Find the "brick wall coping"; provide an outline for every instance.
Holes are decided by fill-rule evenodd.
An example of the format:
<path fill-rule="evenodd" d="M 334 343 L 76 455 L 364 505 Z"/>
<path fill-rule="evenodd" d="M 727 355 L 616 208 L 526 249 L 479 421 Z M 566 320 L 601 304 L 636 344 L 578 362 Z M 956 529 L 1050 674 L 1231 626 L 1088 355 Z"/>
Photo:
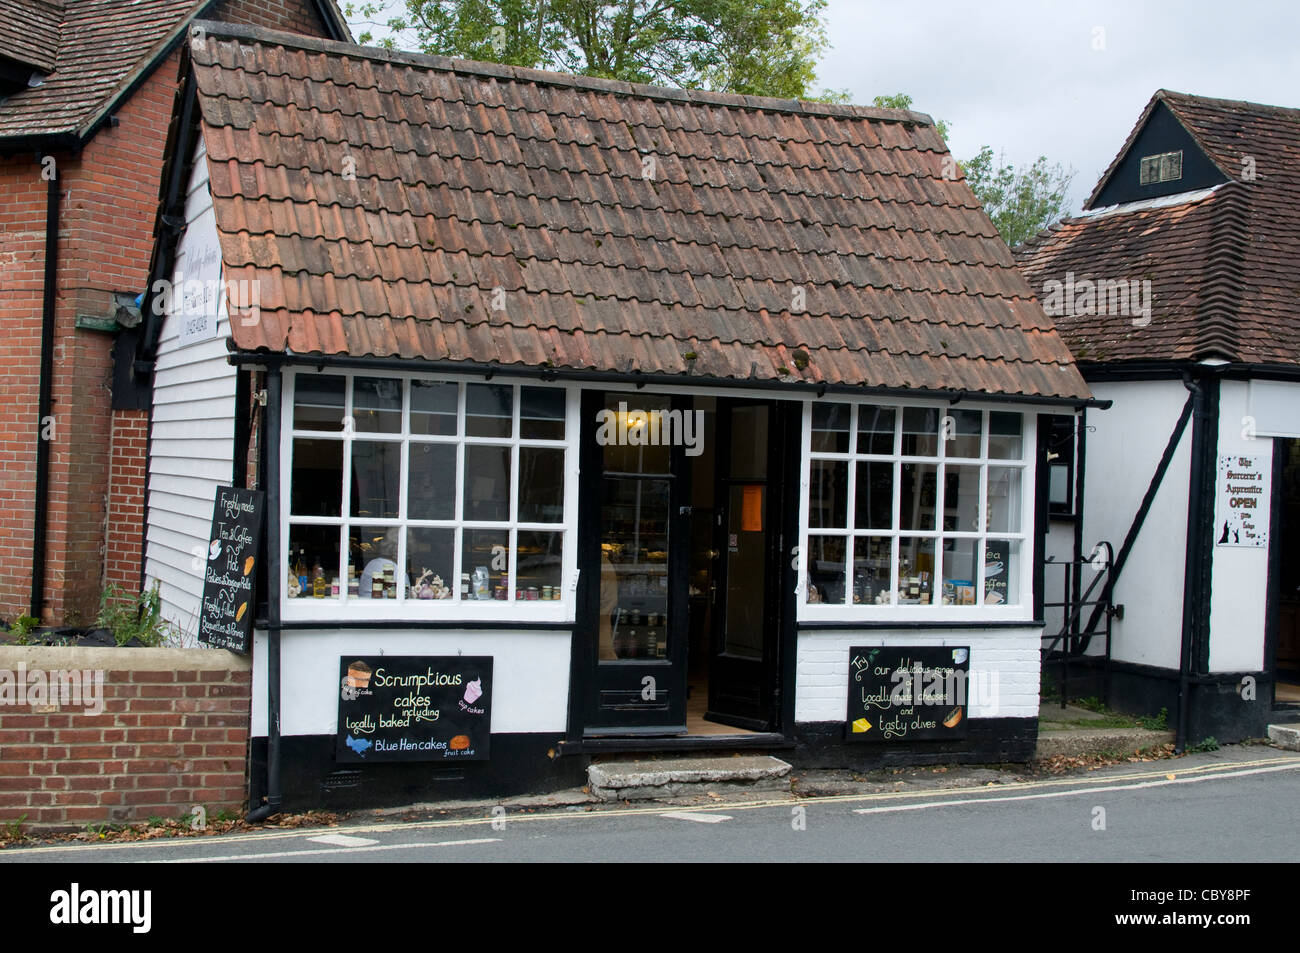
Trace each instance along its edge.
<path fill-rule="evenodd" d="M 42 646 L 38 645 L 20 646 L 0 646 L 0 669 L 14 670 L 22 663 L 28 669 L 64 670 L 79 669 L 114 671 L 250 671 L 251 657 L 217 649 L 83 647 Z"/>

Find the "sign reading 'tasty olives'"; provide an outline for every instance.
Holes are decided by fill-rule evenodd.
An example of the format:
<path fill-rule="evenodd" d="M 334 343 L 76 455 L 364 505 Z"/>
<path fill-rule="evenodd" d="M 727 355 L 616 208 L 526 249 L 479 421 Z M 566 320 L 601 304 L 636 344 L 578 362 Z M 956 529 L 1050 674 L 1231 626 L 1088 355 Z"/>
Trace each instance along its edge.
<path fill-rule="evenodd" d="M 196 554 L 196 561 L 202 560 L 204 583 L 197 638 L 203 644 L 247 654 L 254 609 L 254 581 L 263 525 L 263 492 L 230 487 L 217 487 L 207 553 Z"/>
<path fill-rule="evenodd" d="M 489 752 L 493 657 L 376 656 L 341 657 L 338 683 L 339 703 L 336 761 L 345 762 L 488 760 Z"/>
<path fill-rule="evenodd" d="M 847 739 L 851 741 L 876 742 L 960 738 L 966 736 L 968 704 L 969 646 L 866 646 L 850 648 Z"/>

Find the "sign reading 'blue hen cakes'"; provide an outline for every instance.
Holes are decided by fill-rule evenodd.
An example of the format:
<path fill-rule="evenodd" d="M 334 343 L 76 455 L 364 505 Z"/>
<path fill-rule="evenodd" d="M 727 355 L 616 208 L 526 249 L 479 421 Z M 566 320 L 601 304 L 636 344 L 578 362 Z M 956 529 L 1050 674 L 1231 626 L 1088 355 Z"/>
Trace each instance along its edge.
<path fill-rule="evenodd" d="M 396 761 L 459 761 L 488 759 L 491 721 L 492 657 L 440 656 L 382 656 L 341 657 L 338 683 L 339 705 L 336 761 L 350 763 L 366 763 Z"/>

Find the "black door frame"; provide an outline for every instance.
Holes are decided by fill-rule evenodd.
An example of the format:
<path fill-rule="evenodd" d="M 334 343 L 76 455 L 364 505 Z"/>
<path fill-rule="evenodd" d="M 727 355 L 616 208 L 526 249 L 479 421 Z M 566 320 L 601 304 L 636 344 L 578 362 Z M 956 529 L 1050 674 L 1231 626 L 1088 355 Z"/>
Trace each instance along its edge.
<path fill-rule="evenodd" d="M 599 396 L 614 388 L 583 388 L 579 395 L 582 412 L 579 437 L 578 584 L 575 596 L 575 619 L 570 642 L 570 678 L 566 742 L 582 750 L 595 682 L 596 653 L 598 638 L 600 567 L 589 558 L 592 547 L 583 544 L 584 534 L 597 531 L 600 517 L 600 494 L 596 492 L 603 473 L 600 450 L 594 439 Z M 784 502 L 778 544 L 781 550 L 777 606 L 779 621 L 776 652 L 779 660 L 773 689 L 777 696 L 777 719 L 770 732 L 793 738 L 797 663 L 796 585 L 799 538 L 798 516 L 804 400 L 775 398 L 774 434 L 779 432 L 782 446 L 779 475 Z M 655 743 L 664 748 L 696 746 L 706 738 L 690 737 L 666 737 Z M 728 738 L 743 739 L 751 735 L 709 737 L 710 746 L 727 747 Z M 683 573 L 690 570 L 686 560 L 681 560 Z M 626 731 L 630 740 L 643 733 Z M 612 750 L 606 741 L 601 750 Z"/>

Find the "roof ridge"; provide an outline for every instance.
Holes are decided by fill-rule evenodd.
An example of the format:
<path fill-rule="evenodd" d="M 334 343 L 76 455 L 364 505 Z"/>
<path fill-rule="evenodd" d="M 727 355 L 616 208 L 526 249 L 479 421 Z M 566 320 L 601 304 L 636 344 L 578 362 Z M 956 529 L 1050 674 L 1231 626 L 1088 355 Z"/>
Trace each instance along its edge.
<path fill-rule="evenodd" d="M 393 64 L 521 82 L 585 89 L 617 95 L 755 110 L 919 125 L 936 127 L 932 116 L 914 111 L 689 89 L 681 89 L 548 71 L 509 65 L 356 45 L 256 27 L 206 20 L 194 20 L 190 28 L 202 28 L 208 38 L 241 40 Z"/>
<path fill-rule="evenodd" d="M 1175 91 L 1161 88 L 1154 94 L 1167 102 L 1176 101 L 1180 104 L 1192 104 L 1218 108 L 1230 108 L 1236 110 L 1245 107 L 1255 110 L 1284 114 L 1292 118 L 1300 119 L 1300 108 L 1280 106 L 1255 102 L 1250 100 L 1237 100 L 1211 97 Z"/>

